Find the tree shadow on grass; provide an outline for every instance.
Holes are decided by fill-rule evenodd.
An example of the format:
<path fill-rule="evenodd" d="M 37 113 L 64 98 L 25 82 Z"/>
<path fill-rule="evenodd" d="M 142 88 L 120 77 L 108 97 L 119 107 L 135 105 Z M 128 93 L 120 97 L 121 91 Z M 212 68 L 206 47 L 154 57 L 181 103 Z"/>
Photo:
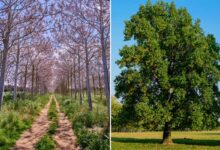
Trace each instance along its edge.
<path fill-rule="evenodd" d="M 131 138 L 120 138 L 112 137 L 112 141 L 116 142 L 129 143 L 139 143 L 154 144 L 159 144 L 163 141 L 160 139 L 145 139 Z"/>
<path fill-rule="evenodd" d="M 220 146 L 220 140 L 210 140 L 196 139 L 174 139 L 173 142 L 179 144 L 194 145 L 209 146 Z"/>
<path fill-rule="evenodd" d="M 220 140 L 210 140 L 194 139 L 186 139 L 182 138 L 184 139 L 173 139 L 173 142 L 176 144 L 181 144 L 192 145 L 209 146 L 220 146 Z M 162 142 L 162 140 L 160 139 L 145 139 L 129 138 L 119 138 L 113 137 L 112 140 L 114 142 L 131 143 L 153 144 L 161 144 Z"/>

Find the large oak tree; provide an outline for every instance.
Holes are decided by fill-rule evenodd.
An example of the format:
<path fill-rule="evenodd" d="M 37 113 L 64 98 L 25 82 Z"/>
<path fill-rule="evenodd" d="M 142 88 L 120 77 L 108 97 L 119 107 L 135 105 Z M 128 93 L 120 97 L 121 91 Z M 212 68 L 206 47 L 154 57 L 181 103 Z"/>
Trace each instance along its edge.
<path fill-rule="evenodd" d="M 200 26 L 200 20 L 194 21 L 191 16 L 185 8 L 176 8 L 174 3 L 167 3 L 160 1 L 153 5 L 149 0 L 146 5 L 142 5 L 137 13 L 131 17 L 131 19 L 125 22 L 124 36 L 126 41 L 133 39 L 135 44 L 128 46 L 124 46 L 120 51 L 121 59 L 116 62 L 122 70 L 121 74 L 115 78 L 116 88 L 116 96 L 122 98 L 124 114 L 127 120 L 138 121 L 143 124 L 158 121 L 163 127 L 163 143 L 172 143 L 171 130 L 175 128 L 184 129 L 188 128 L 192 129 L 211 128 L 217 121 L 219 117 L 219 109 L 220 103 L 219 92 L 217 84 L 220 79 L 219 50 L 219 45 L 217 44 L 213 35 L 206 35 Z"/>

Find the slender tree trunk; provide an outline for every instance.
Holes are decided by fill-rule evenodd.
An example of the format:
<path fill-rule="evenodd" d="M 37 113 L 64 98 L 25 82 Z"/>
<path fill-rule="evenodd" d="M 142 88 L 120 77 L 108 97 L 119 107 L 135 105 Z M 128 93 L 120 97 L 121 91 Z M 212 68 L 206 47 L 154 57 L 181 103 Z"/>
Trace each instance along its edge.
<path fill-rule="evenodd" d="M 104 73 L 104 79 L 105 93 L 107 101 L 107 107 L 109 119 L 110 119 L 110 94 L 109 77 L 107 63 L 107 49 L 106 51 L 107 47 L 107 42 L 104 35 L 105 35 L 105 31 L 103 17 L 103 12 L 102 7 L 103 9 L 103 4 L 101 0 L 99 1 L 100 5 L 100 9 L 101 7 L 100 12 L 100 35 L 102 54 L 103 69 Z"/>
<path fill-rule="evenodd" d="M 92 76 L 93 84 L 93 88 L 94 98 L 96 95 L 96 91 L 95 82 L 95 78 L 93 74 Z"/>
<path fill-rule="evenodd" d="M 37 85 L 37 90 L 39 95 L 40 93 L 40 77 L 38 75 L 38 79 L 37 82 L 38 80 Z"/>
<path fill-rule="evenodd" d="M 3 59 L 3 50 L 0 50 L 0 73 L 1 75 L 1 71 Z"/>
<path fill-rule="evenodd" d="M 164 127 L 163 136 L 163 144 L 172 144 L 173 143 L 171 135 L 171 123 L 170 122 L 166 122 Z"/>
<path fill-rule="evenodd" d="M 32 68 L 32 84 L 31 91 L 32 101 L 34 97 L 34 81 L 35 67 L 33 63 Z"/>
<path fill-rule="evenodd" d="M 73 73 L 72 68 L 71 66 L 70 79 L 70 93 L 72 99 L 73 91 Z"/>
<path fill-rule="evenodd" d="M 101 101 L 103 96 L 102 95 L 102 90 L 101 77 L 100 73 L 98 74 L 99 78 L 99 84 L 100 96 Z"/>
<path fill-rule="evenodd" d="M 85 41 L 85 45 L 86 59 L 86 63 L 85 61 L 86 65 L 86 86 L 87 90 L 86 88 L 88 102 L 90 111 L 92 111 L 92 101 L 91 94 L 90 79 L 89 80 L 90 75 L 89 62 L 88 56 L 89 58 L 88 53 L 87 41 Z"/>
<path fill-rule="evenodd" d="M 65 89 L 66 89 L 66 95 L 69 96 L 69 80 L 68 82 L 69 79 L 67 77 Z"/>
<path fill-rule="evenodd" d="M 25 68 L 24 81 L 24 88 L 23 86 L 24 92 L 24 100 L 25 98 L 26 91 L 27 77 L 27 70 L 28 72 L 27 68 L 28 70 L 27 65 L 26 63 Z"/>
<path fill-rule="evenodd" d="M 78 49 L 78 72 L 79 78 L 78 82 L 79 86 L 79 93 L 80 101 L 80 105 L 82 105 L 82 94 L 81 81 L 81 73 L 80 60 L 80 54 Z"/>
<path fill-rule="evenodd" d="M 73 73 L 74 79 L 74 89 L 75 101 L 77 98 L 77 87 L 76 83 L 77 85 L 76 80 L 76 69 L 75 56 L 74 58 L 74 69 L 73 67 L 74 71 L 74 75 Z"/>
<path fill-rule="evenodd" d="M 27 77 L 27 63 L 25 66 L 24 79 L 23 92 L 24 90 L 24 100 L 26 96 L 26 91 Z"/>
<path fill-rule="evenodd" d="M 0 82 L 0 112 L 2 107 L 3 101 L 4 86 L 5 75 L 6 69 L 7 60 L 8 50 L 8 42 L 6 42 L 5 41 L 4 46 L 3 56 L 1 69 Z"/>
<path fill-rule="evenodd" d="M 67 94 L 69 97 L 70 87 L 70 75 L 68 70 L 67 81 Z"/>
<path fill-rule="evenodd" d="M 13 95 L 14 103 L 16 103 L 17 99 L 17 85 L 18 73 L 20 58 L 20 44 L 18 40 L 17 56 L 15 57 L 17 58 L 16 63 L 15 73 L 14 80 L 14 90 Z"/>
<path fill-rule="evenodd" d="M 43 86 L 43 96 L 46 92 L 46 87 L 44 83 Z"/>
<path fill-rule="evenodd" d="M 9 40 L 10 40 L 9 36 L 11 31 L 9 30 L 11 30 L 12 18 L 11 1 L 9 2 L 9 6 L 7 10 L 7 22 L 5 30 L 4 29 L 2 37 L 3 47 L 4 47 L 3 50 L 3 56 L 1 66 L 0 83 L 0 112 L 2 107 L 3 101 L 4 86 L 6 67 L 7 63 L 7 59 L 9 48 Z"/>
<path fill-rule="evenodd" d="M 81 80 L 82 89 L 82 93 L 83 99 L 85 97 L 85 93 L 84 89 L 83 78 Z"/>
<path fill-rule="evenodd" d="M 36 69 L 35 74 L 35 84 L 34 87 L 35 85 L 34 89 L 36 95 L 38 92 L 38 86 L 37 88 L 38 84 L 38 67 L 35 67 L 35 71 Z"/>
<path fill-rule="evenodd" d="M 102 59 L 103 65 L 104 75 L 104 79 L 105 93 L 107 101 L 107 108 L 109 117 L 110 119 L 110 92 L 109 81 L 109 77 L 107 63 L 106 47 L 105 41 L 104 38 L 104 30 L 102 26 L 101 29 L 101 37 L 102 53 Z"/>

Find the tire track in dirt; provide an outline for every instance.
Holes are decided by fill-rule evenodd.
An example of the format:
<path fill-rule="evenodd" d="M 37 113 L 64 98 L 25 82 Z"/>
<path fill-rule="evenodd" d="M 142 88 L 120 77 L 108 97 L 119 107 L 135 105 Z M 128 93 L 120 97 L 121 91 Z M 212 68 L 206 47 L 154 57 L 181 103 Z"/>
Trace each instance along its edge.
<path fill-rule="evenodd" d="M 48 119 L 48 111 L 52 100 L 52 96 L 50 96 L 50 99 L 46 106 L 43 109 L 40 114 L 32 125 L 31 128 L 23 132 L 23 133 L 20 138 L 16 141 L 16 144 L 14 148 L 11 149 L 14 150 L 34 150 L 37 143 L 46 133 L 49 127 L 50 121 Z"/>
<path fill-rule="evenodd" d="M 76 137 L 72 129 L 72 126 L 70 122 L 67 117 L 66 117 L 64 113 L 60 112 L 60 108 L 55 96 L 53 96 L 54 99 L 56 103 L 58 114 L 59 121 L 58 126 L 59 126 L 57 130 L 56 131 L 55 135 L 53 137 L 56 143 L 56 150 L 79 150 L 81 149 L 77 146 Z"/>

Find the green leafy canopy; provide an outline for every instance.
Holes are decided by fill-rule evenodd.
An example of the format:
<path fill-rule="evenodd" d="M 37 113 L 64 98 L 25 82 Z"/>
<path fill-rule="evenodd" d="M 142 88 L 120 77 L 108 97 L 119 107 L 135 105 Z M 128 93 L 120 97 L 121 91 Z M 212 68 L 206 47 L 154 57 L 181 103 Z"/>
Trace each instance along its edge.
<path fill-rule="evenodd" d="M 192 17 L 188 12 L 186 8 L 176 8 L 174 3 L 167 3 L 160 1 L 153 5 L 149 0 L 146 5 L 140 6 L 139 11 L 128 20 L 125 24 L 124 36 L 126 41 L 133 39 L 137 42 L 131 46 L 124 46 L 120 51 L 121 59 L 116 62 L 123 71 L 116 77 L 115 82 L 116 96 L 122 98 L 123 104 L 123 110 L 126 115 L 125 122 L 138 122 L 147 128 L 153 124 L 157 124 L 155 128 L 166 122 L 172 122 L 172 128 L 184 129 L 188 128 L 196 130 L 213 128 L 218 122 L 220 106 L 219 90 L 216 83 L 220 80 L 219 52 L 220 48 L 213 35 L 210 34 L 206 35 L 200 26 L 200 20 L 193 21 Z"/>

